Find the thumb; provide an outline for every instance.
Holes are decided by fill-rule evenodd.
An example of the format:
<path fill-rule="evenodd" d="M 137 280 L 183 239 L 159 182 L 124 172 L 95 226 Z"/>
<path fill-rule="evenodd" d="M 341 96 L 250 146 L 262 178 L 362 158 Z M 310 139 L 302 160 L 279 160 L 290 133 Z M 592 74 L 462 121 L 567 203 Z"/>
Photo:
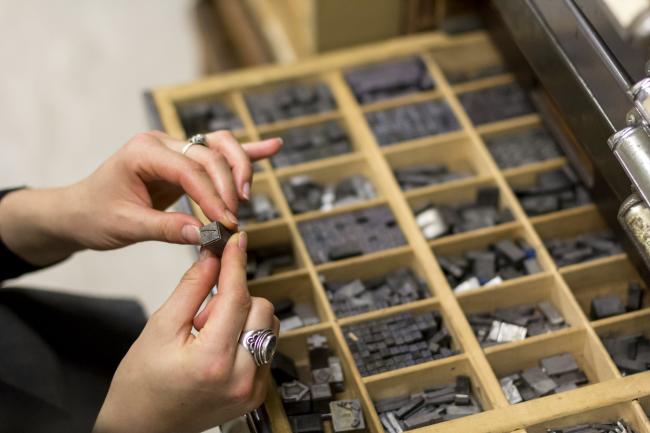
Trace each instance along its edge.
<path fill-rule="evenodd" d="M 181 280 L 161 309 L 167 319 L 174 323 L 191 328 L 193 318 L 197 313 L 203 302 L 217 281 L 220 269 L 220 262 L 214 254 L 206 249 L 202 249 L 199 260 L 193 264 L 190 268 L 183 276 Z"/>
<path fill-rule="evenodd" d="M 200 235 L 199 231 L 201 224 L 199 220 L 194 216 L 179 212 L 169 212 L 161 211 L 149 208 L 137 207 L 132 210 L 132 220 L 135 221 L 134 241 L 141 241 L 154 240 L 178 244 L 191 244 L 196 245 L 200 244 Z"/>

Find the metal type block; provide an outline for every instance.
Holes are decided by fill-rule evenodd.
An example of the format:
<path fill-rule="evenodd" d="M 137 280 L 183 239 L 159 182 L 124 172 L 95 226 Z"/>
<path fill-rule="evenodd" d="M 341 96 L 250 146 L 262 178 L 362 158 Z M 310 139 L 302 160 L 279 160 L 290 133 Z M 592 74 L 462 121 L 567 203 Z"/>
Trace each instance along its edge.
<path fill-rule="evenodd" d="M 314 413 L 312 414 L 308 414 L 292 416 L 288 416 L 289 423 L 291 427 L 292 433 L 323 433 L 325 432 L 320 413 Z"/>
<path fill-rule="evenodd" d="M 233 232 L 229 230 L 220 223 L 216 221 L 200 227 L 200 232 L 201 246 L 208 249 L 220 258 L 228 241 L 233 234 Z"/>
<path fill-rule="evenodd" d="M 360 402 L 357 400 L 339 400 L 330 402 L 329 406 L 331 415 L 333 432 L 336 433 L 359 433 L 366 432 L 366 426 L 364 417 Z"/>
<path fill-rule="evenodd" d="M 540 364 L 547 375 L 556 376 L 576 372 L 580 369 L 571 353 L 566 353 L 541 359 Z"/>
<path fill-rule="evenodd" d="M 305 414 L 311 411 L 311 397 L 309 387 L 297 380 L 295 381 L 283 383 L 280 387 L 280 395 L 287 415 Z"/>

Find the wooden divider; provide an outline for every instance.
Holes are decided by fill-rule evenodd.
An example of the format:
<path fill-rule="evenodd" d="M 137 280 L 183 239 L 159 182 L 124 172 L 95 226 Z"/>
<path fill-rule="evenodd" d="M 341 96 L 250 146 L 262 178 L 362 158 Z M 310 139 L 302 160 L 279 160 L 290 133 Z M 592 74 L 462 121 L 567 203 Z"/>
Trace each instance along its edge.
<path fill-rule="evenodd" d="M 418 391 L 425 386 L 453 382 L 455 374 L 468 374 L 486 412 L 416 430 L 420 432 L 525 433 L 543 432 L 547 427 L 624 417 L 641 432 L 650 433 L 650 424 L 642 408 L 650 408 L 650 372 L 622 378 L 598 337 L 612 332 L 644 332 L 650 336 L 650 314 L 647 309 L 590 323 L 587 305 L 596 294 L 621 293 L 626 279 L 638 278 L 624 254 L 558 269 L 542 243 L 548 236 L 575 234 L 604 225 L 594 206 L 589 205 L 532 218 L 527 217 L 510 186 L 526 184 L 538 173 L 565 165 L 564 157 L 500 171 L 483 142 L 483 137 L 541 125 L 537 113 L 475 127 L 458 100 L 458 94 L 512 82 L 515 77 L 503 70 L 467 81 L 450 83 L 444 74 L 502 63 L 485 34 L 479 32 L 453 37 L 438 33 L 419 35 L 320 56 L 294 65 L 264 67 L 219 75 L 184 85 L 159 88 L 153 94 L 166 131 L 175 138 L 186 139 L 177 111 L 178 104 L 199 100 L 220 99 L 229 104 L 245 125 L 238 135 L 254 141 L 292 128 L 332 120 L 342 121 L 353 143 L 353 153 L 277 169 L 267 161 L 262 161 L 252 190 L 268 193 L 281 214 L 276 220 L 247 226 L 252 244 L 267 245 L 282 241 L 292 243 L 299 267 L 249 283 L 252 294 L 277 299 L 284 296 L 312 304 L 321 322 L 281 334 L 279 350 L 303 362 L 305 358 L 305 338 L 312 333 L 325 333 L 343 362 L 348 387 L 345 396 L 360 398 L 370 431 L 378 433 L 383 431 L 371 399 Z M 359 375 L 343 334 L 345 325 L 407 311 L 415 312 L 440 310 L 460 353 L 451 357 L 366 377 Z M 314 265 L 298 230 L 297 222 L 379 205 L 387 205 L 394 214 L 408 245 L 354 258 Z M 543 272 L 456 296 L 436 260 L 437 254 L 457 253 L 498 239 L 523 237 L 536 251 Z M 392 266 L 410 266 L 428 283 L 431 296 L 420 301 L 345 318 L 337 318 L 330 305 L 320 277 L 334 280 L 377 275 Z M 565 316 L 570 328 L 482 350 L 465 316 L 469 312 L 549 298 Z M 510 209 L 515 221 L 427 242 L 416 222 L 412 210 L 429 200 L 452 202 L 473 197 L 477 188 L 488 184 L 500 188 L 502 206 Z M 344 79 L 344 72 L 356 66 L 414 55 L 420 56 L 436 84 L 434 90 L 360 106 Z M 263 125 L 254 124 L 243 95 L 260 87 L 295 80 L 320 81 L 329 86 L 338 107 L 330 112 Z M 576 390 L 510 406 L 501 390 L 497 377 L 532 365 L 538 358 L 567 351 L 573 354 L 589 378 L 591 384 Z M 365 119 L 366 113 L 429 100 L 445 101 L 460 124 L 460 130 L 380 147 Z M 378 191 L 378 198 L 325 212 L 317 211 L 293 215 L 280 184 L 295 175 L 308 174 L 322 181 L 332 181 L 353 173 L 365 173 Z M 395 168 L 426 162 L 447 162 L 451 167 L 472 172 L 473 177 L 403 192 L 392 173 Z M 266 403 L 276 433 L 291 431 L 273 384 Z M 461 52 L 475 53 L 464 57 Z"/>

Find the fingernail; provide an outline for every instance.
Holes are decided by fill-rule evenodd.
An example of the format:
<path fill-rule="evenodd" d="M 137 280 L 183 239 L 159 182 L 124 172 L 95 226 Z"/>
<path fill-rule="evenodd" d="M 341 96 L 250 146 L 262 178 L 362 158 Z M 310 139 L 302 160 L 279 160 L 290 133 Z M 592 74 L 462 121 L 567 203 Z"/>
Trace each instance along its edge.
<path fill-rule="evenodd" d="M 204 247 L 203 246 L 200 250 L 199 261 L 201 261 L 209 257 L 210 253 L 208 249 Z"/>
<path fill-rule="evenodd" d="M 225 213 L 227 219 L 232 223 L 236 225 L 238 225 L 238 220 L 236 216 L 231 212 L 228 210 L 226 210 Z"/>
<path fill-rule="evenodd" d="M 242 231 L 243 232 L 239 232 L 239 236 L 238 243 L 239 248 L 244 252 L 246 252 L 248 240 L 247 239 L 247 233 Z"/>
<path fill-rule="evenodd" d="M 284 141 L 282 137 L 277 137 L 277 139 L 279 140 L 281 147 L 284 143 Z"/>
<path fill-rule="evenodd" d="M 193 225 L 186 225 L 182 227 L 181 233 L 183 238 L 186 242 L 192 244 L 200 244 L 200 232 L 198 227 Z"/>
<path fill-rule="evenodd" d="M 246 200 L 250 200 L 250 184 L 251 183 L 247 182 L 243 184 L 242 192 L 243 196 Z"/>

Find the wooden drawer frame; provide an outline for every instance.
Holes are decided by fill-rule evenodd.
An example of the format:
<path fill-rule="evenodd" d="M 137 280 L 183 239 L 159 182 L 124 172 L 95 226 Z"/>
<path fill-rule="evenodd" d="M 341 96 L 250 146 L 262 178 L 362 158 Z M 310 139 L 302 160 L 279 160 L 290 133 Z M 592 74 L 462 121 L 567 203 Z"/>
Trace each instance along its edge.
<path fill-rule="evenodd" d="M 574 234 L 601 222 L 593 204 L 532 218 L 526 216 L 509 184 L 566 163 L 564 157 L 500 171 L 482 140 L 484 136 L 540 125 L 537 113 L 474 127 L 458 100 L 457 94 L 514 81 L 509 73 L 453 85 L 446 80 L 441 64 L 454 64 L 444 56 L 462 56 L 463 47 L 481 53 L 495 52 L 485 33 L 477 32 L 452 37 L 439 33 L 422 34 L 320 56 L 290 65 L 261 67 L 209 77 L 187 84 L 154 89 L 153 98 L 166 132 L 179 139 L 186 138 L 176 108 L 178 103 L 215 98 L 227 101 L 242 120 L 244 127 L 236 136 L 253 141 L 283 129 L 334 119 L 344 120 L 357 150 L 353 153 L 275 170 L 268 161 L 262 161 L 252 191 L 258 183 L 270 194 L 280 213 L 279 219 L 245 227 L 251 238 L 263 241 L 267 233 L 288 233 L 301 267 L 251 283 L 251 288 L 258 296 L 266 290 L 290 293 L 284 285 L 298 279 L 307 289 L 322 322 L 287 332 L 280 336 L 280 352 L 285 345 L 303 344 L 307 335 L 324 331 L 342 358 L 350 395 L 356 395 L 362 402 L 370 432 L 384 431 L 371 402 L 371 394 L 390 395 L 390 386 L 401 378 L 407 387 L 417 387 L 424 377 L 430 384 L 454 380 L 450 371 L 462 371 L 472 378 L 487 411 L 472 416 L 421 428 L 418 432 L 481 433 L 538 432 L 547 427 L 624 416 L 641 433 L 650 433 L 650 424 L 643 408 L 650 408 L 650 372 L 622 378 L 598 337 L 607 330 L 638 331 L 637 319 L 650 321 L 647 309 L 591 323 L 583 310 L 589 290 L 584 282 L 597 280 L 600 268 L 609 270 L 593 292 L 603 293 L 610 284 L 620 293 L 621 280 L 638 277 L 624 254 L 557 269 L 542 242 L 557 231 Z M 343 325 L 398 312 L 439 309 L 462 352 L 453 357 L 366 377 L 359 375 L 341 330 Z M 487 350 L 481 350 L 461 306 L 472 304 L 471 297 L 484 295 L 488 289 L 507 300 L 514 286 L 533 292 L 546 282 L 572 327 Z M 336 275 L 339 268 L 350 269 L 389 262 L 393 256 L 412 262 L 431 287 L 432 296 L 421 301 L 338 320 L 330 307 L 318 274 L 323 273 Z M 407 241 L 408 245 L 356 258 L 314 265 L 299 234 L 297 222 L 335 213 L 379 205 L 389 205 Z M 455 250 L 480 238 L 491 239 L 514 234 L 525 238 L 536 249 L 543 272 L 457 297 L 449 286 L 436 260 L 435 250 Z M 504 204 L 510 208 L 515 218 L 513 222 L 427 242 L 416 223 L 410 205 L 425 196 L 446 196 L 485 184 L 497 185 Z M 581 363 L 588 365 L 592 383 L 576 390 L 510 406 L 502 393 L 495 371 L 505 370 L 512 362 L 506 354 L 526 353 L 526 358 L 550 354 L 553 343 L 578 355 Z M 334 169 L 339 165 L 364 166 L 377 189 L 379 198 L 332 211 L 293 215 L 282 192 L 279 180 L 295 174 Z M 275 83 L 316 78 L 329 85 L 337 104 L 338 110 L 258 127 L 253 122 L 242 95 L 251 88 Z M 420 55 L 436 83 L 436 90 L 360 106 L 344 79 L 343 72 L 351 67 L 411 55 Z M 365 112 L 438 98 L 447 102 L 460 124 L 458 131 L 380 147 L 365 119 Z M 469 158 L 478 171 L 474 177 L 403 193 L 392 174 L 392 163 L 407 160 L 410 153 L 446 149 L 443 159 Z M 291 432 L 273 385 L 266 401 L 275 432 Z M 579 304 L 570 284 L 575 284 L 581 300 Z M 490 364 L 507 358 L 508 366 Z M 193 210 L 205 219 L 196 205 Z"/>

